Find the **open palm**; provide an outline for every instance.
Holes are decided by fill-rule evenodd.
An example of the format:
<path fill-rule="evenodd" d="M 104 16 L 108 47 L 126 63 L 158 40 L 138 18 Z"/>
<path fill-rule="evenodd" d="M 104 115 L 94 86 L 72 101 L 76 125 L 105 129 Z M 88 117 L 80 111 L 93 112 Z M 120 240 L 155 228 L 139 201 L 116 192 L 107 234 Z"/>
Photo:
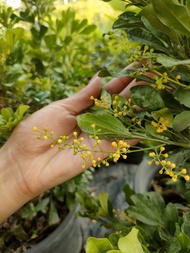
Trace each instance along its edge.
<path fill-rule="evenodd" d="M 91 80 L 90 84 L 78 93 L 69 98 L 55 102 L 45 107 L 31 115 L 23 121 L 16 127 L 8 141 L 3 147 L 3 150 L 8 150 L 10 165 L 10 174 L 14 179 L 19 187 L 21 194 L 28 200 L 50 188 L 71 178 L 83 171 L 82 167 L 83 161 L 79 155 L 81 154 L 73 155 L 73 149 L 60 150 L 56 147 L 52 149 L 50 148 L 51 140 L 38 140 L 35 132 L 31 131 L 35 125 L 42 131 L 46 127 L 51 131 L 55 131 L 55 139 L 62 135 L 67 135 L 70 139 L 67 141 L 73 143 L 73 137 L 72 132 L 77 131 L 79 137 L 84 137 L 86 146 L 91 150 L 93 147 L 93 140 L 88 137 L 88 135 L 80 130 L 77 125 L 76 117 L 86 109 L 92 105 L 92 101 L 90 100 L 90 96 L 98 97 L 101 90 L 100 78 L 96 76 Z M 128 77 L 124 77 L 122 78 L 115 78 L 106 85 L 107 90 L 111 93 L 120 93 L 124 94 L 129 92 L 127 86 L 132 80 Z M 107 150 L 112 148 L 109 141 L 101 141 L 102 148 Z M 106 154 L 98 154 L 101 158 L 105 158 Z M 90 162 L 87 167 L 91 166 Z"/>

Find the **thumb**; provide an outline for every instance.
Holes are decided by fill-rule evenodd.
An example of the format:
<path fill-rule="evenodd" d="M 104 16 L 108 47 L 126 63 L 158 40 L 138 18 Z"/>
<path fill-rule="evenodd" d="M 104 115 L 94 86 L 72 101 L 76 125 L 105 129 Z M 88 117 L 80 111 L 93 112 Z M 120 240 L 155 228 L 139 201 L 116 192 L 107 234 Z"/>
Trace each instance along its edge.
<path fill-rule="evenodd" d="M 96 76 L 95 76 L 86 87 L 85 87 L 77 93 L 71 97 L 64 100 L 64 106 L 66 106 L 71 112 L 72 110 L 75 115 L 80 113 L 91 106 L 93 103 L 92 99 L 91 101 L 90 98 L 92 96 L 97 97 L 100 95 L 101 89 L 101 81 L 100 77 Z"/>

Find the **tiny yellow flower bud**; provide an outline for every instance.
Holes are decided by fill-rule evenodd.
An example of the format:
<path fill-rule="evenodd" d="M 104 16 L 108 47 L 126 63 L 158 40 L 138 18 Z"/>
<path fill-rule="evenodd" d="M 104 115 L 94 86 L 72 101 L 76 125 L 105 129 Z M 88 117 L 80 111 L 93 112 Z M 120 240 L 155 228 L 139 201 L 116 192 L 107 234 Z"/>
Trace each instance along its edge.
<path fill-rule="evenodd" d="M 175 163 L 171 163 L 170 168 L 173 169 L 177 166 L 176 165 Z"/>
<path fill-rule="evenodd" d="M 188 181 L 190 180 L 190 176 L 189 175 L 185 175 L 184 178 L 187 182 Z"/>
<path fill-rule="evenodd" d="M 33 131 L 37 131 L 38 129 L 38 128 L 34 126 L 33 129 Z"/>
<path fill-rule="evenodd" d="M 187 173 L 187 169 L 185 168 L 184 167 L 181 171 L 182 174 L 186 174 Z"/>
<path fill-rule="evenodd" d="M 156 155 L 155 152 L 150 152 L 149 155 L 150 157 L 154 157 Z"/>
<path fill-rule="evenodd" d="M 166 148 L 162 146 L 161 148 L 160 146 L 160 150 L 162 153 L 165 149 Z"/>
<path fill-rule="evenodd" d="M 76 137 L 77 137 L 77 132 L 73 132 L 73 136 Z"/>
<path fill-rule="evenodd" d="M 172 179 L 173 182 L 176 182 L 177 180 L 177 176 L 173 176 Z"/>
<path fill-rule="evenodd" d="M 166 165 L 166 161 L 164 160 L 161 161 L 162 166 L 165 166 Z"/>
<path fill-rule="evenodd" d="M 61 138 L 60 140 L 59 138 L 57 141 L 58 144 L 61 144 L 62 142 Z"/>
<path fill-rule="evenodd" d="M 95 124 L 93 124 L 90 126 L 94 129 L 95 128 Z"/>
<path fill-rule="evenodd" d="M 114 142 L 116 141 L 112 142 L 111 146 L 112 144 L 112 147 L 117 148 L 117 146 L 118 146 L 116 142 Z"/>
<path fill-rule="evenodd" d="M 48 136 L 46 135 L 44 135 L 43 139 L 46 140 L 48 139 Z"/>

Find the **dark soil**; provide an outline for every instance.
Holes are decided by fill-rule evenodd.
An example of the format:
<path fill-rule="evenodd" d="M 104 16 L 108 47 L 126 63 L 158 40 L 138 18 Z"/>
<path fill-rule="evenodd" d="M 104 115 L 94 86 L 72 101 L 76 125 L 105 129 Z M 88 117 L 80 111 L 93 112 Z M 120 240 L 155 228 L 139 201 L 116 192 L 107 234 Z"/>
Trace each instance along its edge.
<path fill-rule="evenodd" d="M 49 206 L 47 206 L 45 213 L 39 212 L 32 218 L 21 218 L 20 214 L 24 207 L 17 212 L 6 220 L 0 225 L 0 252 L 7 253 L 20 253 L 25 251 L 31 248 L 39 242 L 48 236 L 61 222 L 68 213 L 68 209 L 66 207 L 63 202 L 60 202 L 56 200 L 55 205 L 60 219 L 58 223 L 52 225 L 48 223 Z M 37 198 L 30 202 L 35 204 L 38 200 Z"/>

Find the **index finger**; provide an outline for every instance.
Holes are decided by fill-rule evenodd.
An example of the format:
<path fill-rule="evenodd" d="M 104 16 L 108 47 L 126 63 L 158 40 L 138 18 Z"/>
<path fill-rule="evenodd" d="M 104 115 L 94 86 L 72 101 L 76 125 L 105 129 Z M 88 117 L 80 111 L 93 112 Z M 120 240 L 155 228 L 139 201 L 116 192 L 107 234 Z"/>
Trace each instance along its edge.
<path fill-rule="evenodd" d="M 133 78 L 129 76 L 126 76 L 122 77 L 114 78 L 105 85 L 105 89 L 111 94 L 118 94 L 123 91 L 126 87 L 127 86 L 131 83 L 134 78 Z M 130 70 L 134 69 L 134 63 L 133 63 L 129 65 L 124 69 L 130 69 Z"/>

